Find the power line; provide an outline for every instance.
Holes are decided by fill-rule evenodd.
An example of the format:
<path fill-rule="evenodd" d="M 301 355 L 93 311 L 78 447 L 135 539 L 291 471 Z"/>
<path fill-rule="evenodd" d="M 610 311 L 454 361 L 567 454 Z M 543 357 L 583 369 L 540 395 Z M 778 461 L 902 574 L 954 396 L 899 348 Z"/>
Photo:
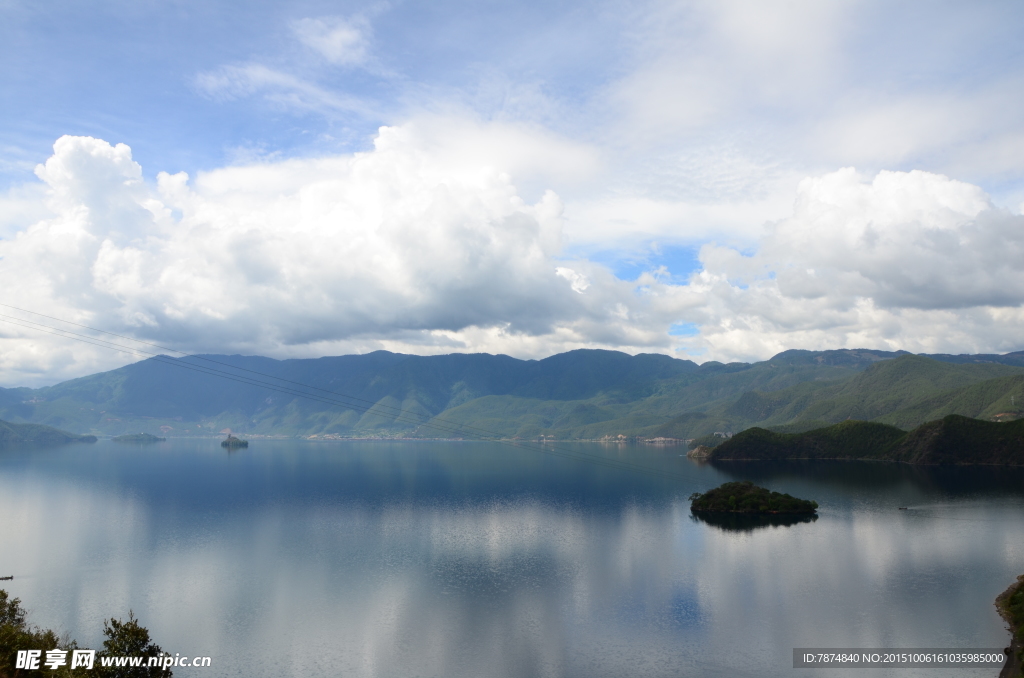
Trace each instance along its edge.
<path fill-rule="evenodd" d="M 1 313 L 0 320 L 28 329 L 132 355 L 136 357 L 149 356 L 159 362 L 199 373 L 322 403 L 366 413 L 372 412 L 390 415 L 395 421 L 433 429 L 446 433 L 474 437 L 480 440 L 512 446 L 521 449 L 536 449 L 550 455 L 617 469 L 652 474 L 662 477 L 682 479 L 681 475 L 625 461 L 605 458 L 543 442 L 537 448 L 524 446 L 524 441 L 503 440 L 500 434 L 477 427 L 440 420 L 433 416 L 427 421 L 410 419 L 406 411 L 354 396 L 339 393 L 254 370 L 233 365 L 202 356 L 191 355 L 178 350 L 25 309 L 0 303 L 4 307 L 80 328 L 181 355 L 179 359 L 64 329 Z M 229 373 L 214 367 L 183 362 L 186 358 L 199 360 L 318 392 L 308 393 L 291 387 L 267 382 L 257 378 Z"/>

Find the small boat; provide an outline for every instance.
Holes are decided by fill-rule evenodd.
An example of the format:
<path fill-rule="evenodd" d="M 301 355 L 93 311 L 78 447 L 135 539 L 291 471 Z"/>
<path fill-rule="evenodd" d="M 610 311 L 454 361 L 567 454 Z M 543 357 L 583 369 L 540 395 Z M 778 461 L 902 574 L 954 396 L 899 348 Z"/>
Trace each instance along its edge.
<path fill-rule="evenodd" d="M 14 580 L 13 579 L 13 575 L 9 576 L 6 576 L 0 577 L 0 581 Z"/>
<path fill-rule="evenodd" d="M 898 507 L 898 510 L 908 510 L 908 507 Z"/>
<path fill-rule="evenodd" d="M 240 439 L 230 434 L 226 437 L 228 438 L 221 442 L 221 446 L 230 449 L 235 448 L 248 447 L 248 441 Z"/>

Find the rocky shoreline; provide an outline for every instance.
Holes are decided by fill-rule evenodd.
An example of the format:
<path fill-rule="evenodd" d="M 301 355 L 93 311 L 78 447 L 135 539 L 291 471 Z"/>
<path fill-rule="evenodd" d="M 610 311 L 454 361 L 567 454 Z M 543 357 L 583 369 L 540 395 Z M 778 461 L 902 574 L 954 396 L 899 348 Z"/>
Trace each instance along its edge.
<path fill-rule="evenodd" d="M 1011 644 L 1006 648 L 1007 660 L 998 678 L 1022 678 L 1024 674 L 1024 575 L 1021 575 L 1010 587 L 996 598 L 995 604 L 999 613 L 1009 624 L 1011 635 Z"/>

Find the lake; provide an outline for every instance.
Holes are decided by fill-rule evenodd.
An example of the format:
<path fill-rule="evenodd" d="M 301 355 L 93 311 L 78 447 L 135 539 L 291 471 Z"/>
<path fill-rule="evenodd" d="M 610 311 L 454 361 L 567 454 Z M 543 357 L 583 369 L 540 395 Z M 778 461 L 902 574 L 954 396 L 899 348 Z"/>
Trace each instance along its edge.
<path fill-rule="evenodd" d="M 1010 637 L 992 602 L 1024 569 L 1024 469 L 966 468 L 950 469 L 839 462 L 700 466 L 684 458 L 682 448 L 562 443 L 549 455 L 533 447 L 464 442 L 327 442 L 252 440 L 250 448 L 228 453 L 215 440 L 174 440 L 149 446 L 99 444 L 0 452 L 0 576 L 15 575 L 1 586 L 22 600 L 34 624 L 68 632 L 82 647 L 101 647 L 102 619 L 134 612 L 166 652 L 212 656 L 212 668 L 175 669 L 175 676 L 600 677 L 866 675 L 859 669 L 792 669 L 793 647 L 1005 647 Z M 818 520 L 785 526 L 712 526 L 690 516 L 688 495 L 740 478 L 820 503 Z M 872 669 L 870 676 L 996 676 L 998 669 Z M 619 460 L 644 466 L 643 472 L 614 467 Z"/>

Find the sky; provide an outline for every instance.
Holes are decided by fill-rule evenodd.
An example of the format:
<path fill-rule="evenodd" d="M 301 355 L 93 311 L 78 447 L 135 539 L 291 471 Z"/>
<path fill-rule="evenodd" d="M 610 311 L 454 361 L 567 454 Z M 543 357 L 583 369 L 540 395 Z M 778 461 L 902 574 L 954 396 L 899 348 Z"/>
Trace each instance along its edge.
<path fill-rule="evenodd" d="M 281 358 L 389 351 L 422 354 L 483 351 L 536 359 L 581 347 L 664 354 L 698 361 L 760 361 L 786 349 L 868 348 L 931 353 L 1007 352 L 1024 349 L 1024 4 L 1005 2 L 782 1 L 386 2 L 128 0 L 0 2 L 0 386 L 41 386 L 115 367 L 139 358 L 40 332 L 20 321 L 72 322 L 186 352 L 258 354 Z"/>

